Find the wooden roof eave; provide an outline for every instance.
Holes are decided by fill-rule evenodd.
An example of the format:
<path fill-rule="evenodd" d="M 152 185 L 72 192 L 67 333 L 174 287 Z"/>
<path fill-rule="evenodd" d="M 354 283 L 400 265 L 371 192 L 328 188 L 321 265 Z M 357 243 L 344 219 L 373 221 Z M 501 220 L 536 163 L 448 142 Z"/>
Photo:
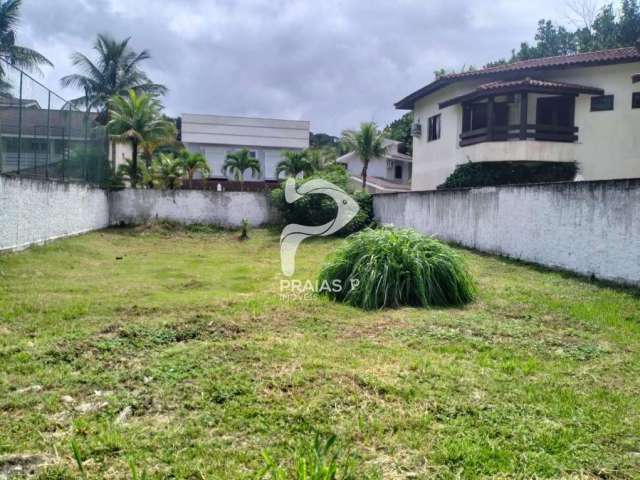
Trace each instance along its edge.
<path fill-rule="evenodd" d="M 568 87 L 564 88 L 535 86 L 520 86 L 500 88 L 485 91 L 479 90 L 453 98 L 449 100 L 439 103 L 439 109 L 443 109 L 453 105 L 479 99 L 515 93 L 533 93 L 544 94 L 567 95 L 577 96 L 581 94 L 596 95 L 604 95 L 604 90 L 596 87 Z"/>

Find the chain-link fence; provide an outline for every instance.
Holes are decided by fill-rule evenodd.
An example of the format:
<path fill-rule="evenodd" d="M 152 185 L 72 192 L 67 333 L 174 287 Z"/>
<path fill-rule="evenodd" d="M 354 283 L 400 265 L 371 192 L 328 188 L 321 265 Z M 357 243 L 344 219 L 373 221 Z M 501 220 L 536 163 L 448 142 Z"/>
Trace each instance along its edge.
<path fill-rule="evenodd" d="M 0 79 L 0 173 L 4 174 L 67 181 L 76 181 L 98 184 L 104 183 L 109 176 L 108 139 L 105 128 L 96 122 L 97 113 L 80 110 L 24 72 L 0 59 L 2 72 Z"/>

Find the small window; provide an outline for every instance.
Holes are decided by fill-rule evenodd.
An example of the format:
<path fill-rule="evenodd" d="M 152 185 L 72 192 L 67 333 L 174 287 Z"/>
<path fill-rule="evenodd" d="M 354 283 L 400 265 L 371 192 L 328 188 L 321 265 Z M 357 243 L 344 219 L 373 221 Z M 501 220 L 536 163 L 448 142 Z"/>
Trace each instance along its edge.
<path fill-rule="evenodd" d="M 640 92 L 634 92 L 632 96 L 632 107 L 633 109 L 637 109 L 640 108 Z"/>
<path fill-rule="evenodd" d="M 402 166 L 400 165 L 396 165 L 395 168 L 395 179 L 402 179 Z"/>
<path fill-rule="evenodd" d="M 593 112 L 606 111 L 610 111 L 614 110 L 614 95 L 606 95 L 604 96 L 597 96 L 591 98 L 591 111 Z"/>
<path fill-rule="evenodd" d="M 434 116 L 433 116 L 428 119 L 428 140 L 429 142 L 437 140 L 440 138 L 441 130 L 441 115 L 439 114 Z"/>

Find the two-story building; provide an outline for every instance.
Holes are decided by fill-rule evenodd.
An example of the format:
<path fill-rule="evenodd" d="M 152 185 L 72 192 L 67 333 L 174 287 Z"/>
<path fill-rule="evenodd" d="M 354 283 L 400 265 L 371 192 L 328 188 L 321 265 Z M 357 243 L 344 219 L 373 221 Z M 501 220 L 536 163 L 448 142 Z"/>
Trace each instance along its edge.
<path fill-rule="evenodd" d="M 579 178 L 590 180 L 640 177 L 640 86 L 640 50 L 635 47 L 523 61 L 475 71 L 446 75 L 407 96 L 395 104 L 396 108 L 414 111 L 413 167 L 412 190 L 432 190 L 444 182 L 459 163 L 471 162 L 578 162 Z"/>
<path fill-rule="evenodd" d="M 192 152 L 200 152 L 205 156 L 210 168 L 210 178 L 223 180 L 232 178 L 232 174 L 223 172 L 222 168 L 228 153 L 244 148 L 248 149 L 251 155 L 259 160 L 261 167 L 261 174 L 253 180 L 277 180 L 276 167 L 281 160 L 283 151 L 300 151 L 309 147 L 310 121 L 305 121 L 196 114 L 183 113 L 181 119 L 181 139 L 186 149 Z M 246 180 L 252 180 L 248 175 Z"/>

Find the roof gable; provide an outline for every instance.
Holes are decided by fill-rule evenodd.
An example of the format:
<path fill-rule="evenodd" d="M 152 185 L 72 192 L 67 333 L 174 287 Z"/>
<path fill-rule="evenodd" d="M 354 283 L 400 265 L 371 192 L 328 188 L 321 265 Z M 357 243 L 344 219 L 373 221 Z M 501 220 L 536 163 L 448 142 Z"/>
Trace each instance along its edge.
<path fill-rule="evenodd" d="M 395 104 L 397 109 L 412 109 L 416 101 L 429 95 L 434 92 L 459 81 L 482 78 L 508 78 L 525 72 L 555 70 L 568 68 L 640 62 L 640 50 L 635 46 L 615 49 L 584 53 L 527 60 L 479 70 L 447 75 L 440 78 L 412 93 Z"/>

